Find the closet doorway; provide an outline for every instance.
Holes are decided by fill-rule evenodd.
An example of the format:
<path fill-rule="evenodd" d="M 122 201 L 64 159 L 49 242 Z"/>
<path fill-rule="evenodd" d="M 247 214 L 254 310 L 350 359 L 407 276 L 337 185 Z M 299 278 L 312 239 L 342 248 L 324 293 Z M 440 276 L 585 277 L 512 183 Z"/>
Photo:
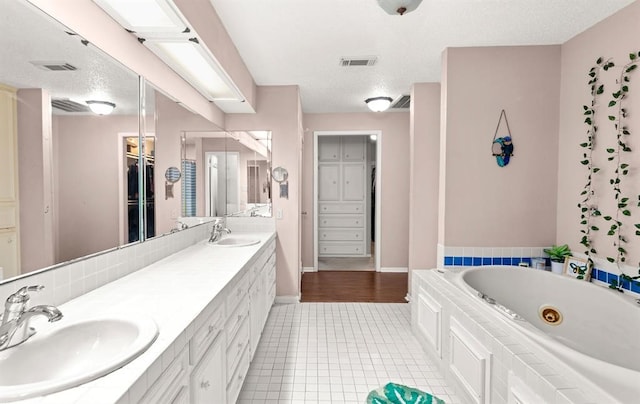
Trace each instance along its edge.
<path fill-rule="evenodd" d="M 380 215 L 381 185 L 380 176 L 375 173 L 380 172 L 381 150 L 381 131 L 315 131 L 314 136 L 314 271 L 380 271 Z"/>

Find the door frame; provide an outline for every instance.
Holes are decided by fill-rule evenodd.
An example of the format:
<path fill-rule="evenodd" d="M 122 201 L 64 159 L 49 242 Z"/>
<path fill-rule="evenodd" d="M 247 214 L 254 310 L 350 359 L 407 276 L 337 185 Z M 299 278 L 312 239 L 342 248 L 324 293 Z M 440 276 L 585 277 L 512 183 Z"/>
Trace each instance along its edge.
<path fill-rule="evenodd" d="M 374 225 L 374 248 L 375 272 L 381 272 L 381 233 L 382 181 L 381 171 L 382 165 L 382 130 L 360 130 L 358 131 L 314 131 L 313 135 L 314 143 L 313 153 L 314 157 L 313 176 L 314 174 L 313 187 L 313 253 L 313 270 L 317 272 L 318 268 L 319 242 L 317 235 L 319 226 L 318 219 L 318 165 L 319 161 L 318 156 L 318 141 L 320 136 L 376 136 L 376 161 L 375 165 L 376 169 L 375 218 Z"/>

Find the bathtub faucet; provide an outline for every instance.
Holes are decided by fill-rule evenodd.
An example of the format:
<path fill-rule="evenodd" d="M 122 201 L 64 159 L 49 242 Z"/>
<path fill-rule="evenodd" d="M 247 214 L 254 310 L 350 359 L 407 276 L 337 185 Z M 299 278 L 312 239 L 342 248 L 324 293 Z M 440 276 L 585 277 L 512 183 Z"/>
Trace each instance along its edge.
<path fill-rule="evenodd" d="M 478 292 L 478 296 L 482 299 L 484 300 L 488 303 L 493 305 L 497 303 L 496 302 L 495 299 L 492 298 L 481 292 Z"/>

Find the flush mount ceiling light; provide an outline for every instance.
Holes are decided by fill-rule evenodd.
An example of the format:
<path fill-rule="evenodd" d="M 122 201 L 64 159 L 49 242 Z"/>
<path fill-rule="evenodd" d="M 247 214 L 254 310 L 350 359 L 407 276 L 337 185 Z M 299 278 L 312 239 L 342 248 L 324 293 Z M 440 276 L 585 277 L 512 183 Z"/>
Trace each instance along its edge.
<path fill-rule="evenodd" d="M 394 15 L 403 15 L 410 12 L 415 10 L 420 4 L 422 0 L 377 0 L 380 7 L 389 14 Z"/>
<path fill-rule="evenodd" d="M 87 104 L 93 113 L 100 115 L 108 115 L 112 113 L 116 106 L 117 105 L 111 102 L 103 101 L 89 100 L 91 101 L 86 101 L 86 105 Z"/>
<path fill-rule="evenodd" d="M 366 99 L 365 102 L 371 111 L 376 112 L 381 112 L 387 110 L 391 104 L 393 98 L 387 97 L 382 96 L 380 97 L 375 97 Z"/>
<path fill-rule="evenodd" d="M 188 40 L 169 38 L 171 39 L 151 38 L 143 42 L 146 46 L 206 97 L 209 101 L 228 100 L 243 100 L 240 92 L 227 74 L 221 67 L 213 55 L 194 38 Z"/>
<path fill-rule="evenodd" d="M 183 32 L 187 27 L 180 14 L 175 8 L 172 2 L 164 0 L 92 0 L 97 4 L 115 20 L 126 29 L 137 33 L 150 34 L 166 34 Z"/>

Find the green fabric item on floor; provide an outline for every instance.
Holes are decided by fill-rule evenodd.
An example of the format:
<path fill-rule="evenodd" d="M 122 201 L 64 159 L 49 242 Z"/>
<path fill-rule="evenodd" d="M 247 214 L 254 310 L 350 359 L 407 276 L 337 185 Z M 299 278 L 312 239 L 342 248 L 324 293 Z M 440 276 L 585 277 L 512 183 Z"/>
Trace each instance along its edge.
<path fill-rule="evenodd" d="M 430 394 L 414 388 L 394 383 L 388 383 L 388 384 L 370 392 L 367 398 L 367 404 L 445 404 L 444 401 Z"/>

